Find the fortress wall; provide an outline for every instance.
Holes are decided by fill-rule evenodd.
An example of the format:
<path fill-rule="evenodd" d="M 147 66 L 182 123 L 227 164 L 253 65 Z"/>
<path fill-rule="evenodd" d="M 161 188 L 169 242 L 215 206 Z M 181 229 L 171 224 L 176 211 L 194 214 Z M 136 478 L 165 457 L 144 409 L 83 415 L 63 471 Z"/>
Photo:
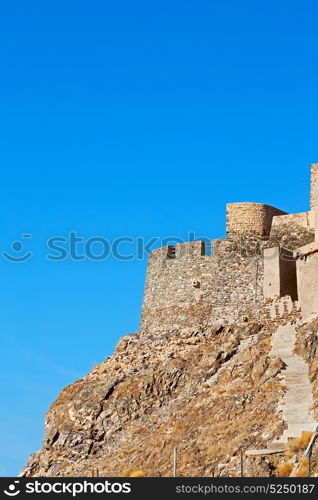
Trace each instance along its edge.
<path fill-rule="evenodd" d="M 263 259 L 254 255 L 244 256 L 238 251 L 226 251 L 224 247 L 221 252 L 210 255 L 204 255 L 204 244 L 200 242 L 193 242 L 176 245 L 174 258 L 168 258 L 169 252 L 167 247 L 156 250 L 150 254 L 146 282 L 141 323 L 141 331 L 156 333 L 179 327 L 184 327 L 214 324 L 222 322 L 230 323 L 255 314 L 255 306 L 262 302 L 263 280 Z"/>
<path fill-rule="evenodd" d="M 269 240 L 265 238 L 258 238 L 253 236 L 248 238 L 240 237 L 232 237 L 212 240 L 212 253 L 216 254 L 220 257 L 228 257 L 228 253 L 240 253 L 244 257 L 252 257 L 256 255 L 262 255 L 262 249 L 267 245 Z"/>
<path fill-rule="evenodd" d="M 227 235 L 231 237 L 242 236 L 248 237 L 249 236 L 253 236 L 264 237 L 269 236 L 273 217 L 286 214 L 287 213 L 268 205 L 257 203 L 243 202 L 245 203 L 233 203 L 227 204 L 226 211 L 226 219 Z"/>
<path fill-rule="evenodd" d="M 272 226 L 270 234 L 270 239 L 273 243 L 273 247 L 279 245 L 289 249 L 294 250 L 302 246 L 309 244 L 315 240 L 315 211 L 313 210 L 308 212 L 280 216 L 273 218 Z"/>

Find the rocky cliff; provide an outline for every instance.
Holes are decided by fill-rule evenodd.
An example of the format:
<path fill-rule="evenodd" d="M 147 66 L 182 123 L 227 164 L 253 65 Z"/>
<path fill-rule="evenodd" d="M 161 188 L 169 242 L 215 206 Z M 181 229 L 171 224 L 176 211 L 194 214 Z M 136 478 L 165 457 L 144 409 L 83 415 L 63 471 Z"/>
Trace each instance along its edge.
<path fill-rule="evenodd" d="M 172 476 L 173 448 L 177 446 L 177 476 L 238 476 L 240 469 L 240 450 L 262 449 L 281 436 L 286 425 L 279 404 L 286 390 L 283 374 L 285 367 L 281 358 L 271 356 L 272 336 L 278 326 L 274 319 L 264 325 L 255 323 L 179 329 L 155 336 L 138 334 L 128 335 L 121 338 L 113 355 L 97 366 L 87 375 L 64 389 L 47 413 L 45 436 L 42 449 L 31 456 L 20 475 L 27 476 L 119 476 L 138 471 L 147 476 Z M 318 328 L 316 321 L 298 328 L 296 349 L 309 365 L 317 409 L 317 383 L 318 359 L 316 349 Z M 284 453 L 244 457 L 245 475 L 264 476 L 277 475 L 278 467 L 285 460 Z M 290 316 L 279 321 L 295 320 Z M 297 451 L 292 460 L 297 461 Z"/>

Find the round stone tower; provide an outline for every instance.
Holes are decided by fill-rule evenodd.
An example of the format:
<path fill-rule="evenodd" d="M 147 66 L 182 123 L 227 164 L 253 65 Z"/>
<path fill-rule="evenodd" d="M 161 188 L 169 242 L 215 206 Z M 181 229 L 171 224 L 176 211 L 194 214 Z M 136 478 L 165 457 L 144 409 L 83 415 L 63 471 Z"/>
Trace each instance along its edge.
<path fill-rule="evenodd" d="M 232 237 L 269 237 L 273 217 L 286 214 L 286 213 L 274 207 L 263 204 L 251 202 L 241 202 L 237 203 L 233 203 L 227 204 L 226 211 L 226 218 L 227 236 Z"/>

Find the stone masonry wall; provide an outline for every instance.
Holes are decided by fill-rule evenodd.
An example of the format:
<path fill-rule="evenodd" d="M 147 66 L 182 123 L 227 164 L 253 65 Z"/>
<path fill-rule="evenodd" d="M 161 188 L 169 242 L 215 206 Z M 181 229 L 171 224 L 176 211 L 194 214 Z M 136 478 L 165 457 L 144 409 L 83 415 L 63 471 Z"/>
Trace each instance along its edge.
<path fill-rule="evenodd" d="M 318 206 L 318 163 L 315 163 L 311 165 L 311 182 L 310 201 L 310 205 L 311 209 L 317 208 Z"/>
<path fill-rule="evenodd" d="M 203 242 L 193 242 L 157 249 L 150 254 L 148 266 L 141 322 L 141 332 L 159 333 L 182 327 L 211 326 L 221 322 L 228 323 L 241 322 L 247 319 L 261 321 L 263 312 L 264 264 L 264 249 L 284 246 L 288 249 L 297 248 L 313 240 L 314 233 L 296 224 L 289 223 L 277 226 L 272 238 L 241 237 L 212 240 L 212 255 L 205 255 L 205 247 Z M 277 295 L 288 294 L 290 276 L 279 278 L 282 271 L 278 270 L 279 288 Z M 293 287 L 292 299 L 296 300 L 297 292 Z"/>
<path fill-rule="evenodd" d="M 149 259 L 141 323 L 141 331 L 157 333 L 176 328 L 203 325 L 212 325 L 221 321 L 228 323 L 249 319 L 258 314 L 263 298 L 263 260 L 255 251 L 255 245 L 251 245 L 252 250 L 246 253 L 246 249 L 242 250 L 231 242 L 224 240 L 217 240 L 219 245 L 214 245 L 214 254 L 205 256 L 204 242 L 193 242 L 176 245 L 175 250 L 170 247 L 161 248 L 152 252 Z M 220 245 L 221 241 L 225 244 Z"/>
<path fill-rule="evenodd" d="M 227 204 L 226 213 L 227 236 L 237 236 L 241 235 L 246 237 L 251 236 L 258 236 L 260 237 L 269 236 L 273 217 L 283 215 L 287 213 L 268 205 L 257 203 L 245 202 L 247 203 L 233 203 Z"/>
<path fill-rule="evenodd" d="M 315 237 L 315 232 L 314 228 L 311 228 L 311 222 L 310 223 L 310 229 L 305 224 L 305 217 L 302 217 L 304 224 L 300 224 L 300 221 L 298 217 L 293 218 L 292 216 L 281 216 L 279 217 L 274 217 L 270 234 L 270 238 L 273 247 L 279 245 L 291 250 L 294 250 L 304 245 L 306 245 L 314 241 Z M 311 221 L 313 220 L 313 211 L 307 218 Z M 283 219 L 279 223 L 276 223 L 276 219 Z M 291 214 L 295 216 L 300 216 L 303 214 Z"/>

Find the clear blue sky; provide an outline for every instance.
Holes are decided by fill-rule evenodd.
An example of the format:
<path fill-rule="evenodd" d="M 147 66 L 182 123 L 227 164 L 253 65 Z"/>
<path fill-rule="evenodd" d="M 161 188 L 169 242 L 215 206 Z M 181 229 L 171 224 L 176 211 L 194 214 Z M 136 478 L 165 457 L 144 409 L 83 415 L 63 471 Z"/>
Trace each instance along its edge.
<path fill-rule="evenodd" d="M 66 237 L 71 230 L 86 238 L 101 234 L 111 241 L 120 236 L 145 237 L 174 235 L 185 239 L 189 229 L 214 238 L 224 235 L 225 202 L 252 201 L 268 203 L 290 212 L 308 209 L 309 163 L 318 160 L 317 132 L 318 44 L 316 1 L 195 0 L 125 1 L 42 1 L 2 0 L 1 5 L 0 33 L 1 59 L 0 99 L 1 103 L 0 140 L 1 181 L 0 185 L 1 251 L 12 252 L 10 245 L 25 233 L 33 236 L 24 240 L 24 251 L 32 251 L 34 256 L 22 263 L 13 263 L 0 256 L 1 351 L 0 378 L 0 475 L 16 475 L 30 453 L 40 448 L 45 413 L 62 388 L 84 374 L 111 353 L 119 337 L 138 328 L 147 260 L 118 261 L 112 257 L 104 261 L 47 261 L 46 239 L 56 235 Z"/>

